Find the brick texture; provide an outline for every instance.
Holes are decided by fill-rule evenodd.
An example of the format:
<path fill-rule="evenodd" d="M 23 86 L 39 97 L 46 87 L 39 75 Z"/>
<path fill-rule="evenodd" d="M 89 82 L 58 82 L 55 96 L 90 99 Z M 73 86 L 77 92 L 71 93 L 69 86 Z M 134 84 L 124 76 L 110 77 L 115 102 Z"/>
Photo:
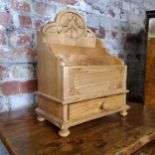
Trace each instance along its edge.
<path fill-rule="evenodd" d="M 143 95 L 144 71 L 144 61 L 146 51 L 145 36 L 145 27 L 144 23 L 145 17 L 145 11 L 154 9 L 154 0 L 114 0 L 48 0 L 44 1 L 38 0 L 2 0 L 0 4 L 0 111 L 7 111 L 17 109 L 27 105 L 35 103 L 35 97 L 34 93 L 37 88 L 36 66 L 37 66 L 36 60 L 37 56 L 36 47 L 36 31 L 39 31 L 45 23 L 54 19 L 55 15 L 60 11 L 67 8 L 79 11 L 85 18 L 87 24 L 95 34 L 98 37 L 104 40 L 105 46 L 110 50 L 111 54 L 116 55 L 122 58 L 128 66 L 128 78 L 127 86 L 130 91 L 129 96 L 130 99 L 142 99 Z"/>
<path fill-rule="evenodd" d="M 31 48 L 15 48 L 11 49 L 13 50 L 13 61 L 16 62 L 35 62 L 35 55 L 36 57 L 35 53 L 35 49 Z"/>
<path fill-rule="evenodd" d="M 4 30 L 0 30 L 0 45 L 6 45 L 6 35 Z"/>
<path fill-rule="evenodd" d="M 32 28 L 32 21 L 30 16 L 19 16 L 20 24 L 22 28 Z"/>
<path fill-rule="evenodd" d="M 35 19 L 35 29 L 38 30 L 39 30 L 43 27 L 44 23 L 42 20 L 37 19 L 36 21 Z"/>
<path fill-rule="evenodd" d="M 12 47 L 31 47 L 33 41 L 32 38 L 32 34 L 28 32 L 20 31 L 12 31 L 8 33 L 9 38 L 8 39 L 9 45 Z"/>
<path fill-rule="evenodd" d="M 69 5 L 73 5 L 77 4 L 77 1 L 75 0 L 53 0 L 56 2 L 63 4 Z"/>
<path fill-rule="evenodd" d="M 3 78 L 7 69 L 5 65 L 0 65 L 0 81 L 4 79 Z"/>
<path fill-rule="evenodd" d="M 94 32 L 96 36 L 102 39 L 104 39 L 106 34 L 106 32 L 104 28 L 103 27 L 97 28 L 99 29 L 91 27 L 89 28 Z"/>
<path fill-rule="evenodd" d="M 9 26 L 13 24 L 13 20 L 12 15 L 6 12 L 0 12 L 0 18 L 1 16 L 0 21 L 0 25 L 2 25 Z"/>
<path fill-rule="evenodd" d="M 27 0 L 23 1 L 25 0 L 12 0 L 11 3 L 12 8 L 17 11 L 30 12 L 31 11 L 31 7 L 30 2 L 29 0 L 25 1 Z"/>
<path fill-rule="evenodd" d="M 5 95 L 13 95 L 21 93 L 31 93 L 37 90 L 37 81 L 35 80 L 29 80 L 31 81 L 22 82 L 18 81 L 14 81 L 6 82 L 0 84 L 2 93 Z"/>

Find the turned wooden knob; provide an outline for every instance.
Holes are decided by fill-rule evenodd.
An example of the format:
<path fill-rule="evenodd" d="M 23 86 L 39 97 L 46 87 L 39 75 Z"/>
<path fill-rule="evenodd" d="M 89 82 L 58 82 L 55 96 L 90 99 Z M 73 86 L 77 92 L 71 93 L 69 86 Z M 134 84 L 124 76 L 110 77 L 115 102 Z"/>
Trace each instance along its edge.
<path fill-rule="evenodd" d="M 103 110 L 105 109 L 105 102 L 102 101 L 100 104 L 100 109 Z"/>

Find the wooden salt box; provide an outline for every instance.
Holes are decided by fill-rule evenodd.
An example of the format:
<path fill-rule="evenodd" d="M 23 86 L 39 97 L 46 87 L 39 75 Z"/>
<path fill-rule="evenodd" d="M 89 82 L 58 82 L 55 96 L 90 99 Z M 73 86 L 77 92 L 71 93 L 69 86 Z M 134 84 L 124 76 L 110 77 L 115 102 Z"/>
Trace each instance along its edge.
<path fill-rule="evenodd" d="M 127 67 L 120 59 L 110 54 L 100 39 L 95 37 L 94 33 L 87 27 L 82 16 L 75 11 L 70 10 L 66 10 L 59 13 L 56 17 L 54 22 L 50 22 L 43 27 L 42 31 L 37 33 L 38 66 L 38 106 L 36 109 L 39 121 L 48 120 L 59 128 L 60 128 L 59 134 L 61 137 L 65 137 L 69 135 L 69 127 L 88 121 L 114 113 L 119 112 L 122 116 L 126 116 L 128 107 L 126 104 L 126 79 Z"/>

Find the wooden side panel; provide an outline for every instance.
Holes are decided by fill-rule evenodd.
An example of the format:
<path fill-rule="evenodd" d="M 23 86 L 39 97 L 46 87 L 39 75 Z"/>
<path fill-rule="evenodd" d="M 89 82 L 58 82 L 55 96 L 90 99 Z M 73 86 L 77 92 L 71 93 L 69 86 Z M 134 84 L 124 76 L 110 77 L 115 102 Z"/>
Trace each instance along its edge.
<path fill-rule="evenodd" d="M 90 116 L 96 115 L 100 115 L 102 113 L 109 112 L 111 111 L 120 109 L 123 105 L 124 107 L 124 96 L 126 95 L 115 95 L 117 96 L 113 96 L 102 98 L 100 98 L 92 100 L 85 101 L 78 103 L 70 104 L 69 107 L 69 120 L 77 120 L 87 118 Z"/>
<path fill-rule="evenodd" d="M 38 43 L 37 43 L 38 61 L 38 91 L 61 99 L 62 97 L 62 86 L 63 79 L 63 69 L 60 64 L 60 63 L 57 58 L 48 47 L 48 45 L 43 41 L 44 37 L 43 38 L 42 33 L 38 33 L 37 39 Z"/>
<path fill-rule="evenodd" d="M 64 88 L 64 99 L 67 100 L 73 99 L 76 98 L 76 100 L 84 99 L 88 99 L 94 97 L 100 97 L 113 94 L 113 93 L 122 92 L 126 90 L 126 68 L 123 66 L 103 66 L 105 67 L 99 66 L 85 66 L 81 67 L 72 67 L 64 68 L 68 71 L 65 71 L 67 76 L 66 77 L 64 80 L 65 85 Z"/>
<path fill-rule="evenodd" d="M 39 101 L 38 104 L 40 108 L 53 116 L 62 120 L 63 120 L 64 116 L 63 118 L 63 108 L 62 104 L 57 103 L 54 101 L 46 99 L 42 97 L 39 97 Z"/>
<path fill-rule="evenodd" d="M 155 38 L 150 38 L 148 41 L 147 59 L 146 62 L 146 73 L 145 88 L 145 104 L 148 105 L 154 105 L 155 107 Z"/>

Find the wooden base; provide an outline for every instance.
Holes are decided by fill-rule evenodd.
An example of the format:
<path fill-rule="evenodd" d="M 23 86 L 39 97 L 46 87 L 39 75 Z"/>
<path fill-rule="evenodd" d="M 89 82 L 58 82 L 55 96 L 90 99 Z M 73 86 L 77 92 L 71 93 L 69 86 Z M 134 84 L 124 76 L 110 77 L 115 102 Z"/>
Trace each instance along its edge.
<path fill-rule="evenodd" d="M 52 115 L 52 113 L 48 113 L 48 112 L 38 107 L 35 110 L 38 116 L 38 118 L 37 116 L 38 121 L 44 121 L 45 119 L 47 120 L 59 128 L 61 130 L 58 133 L 59 136 L 61 137 L 65 137 L 69 136 L 70 132 L 68 129 L 68 128 L 85 122 L 89 121 L 105 116 L 110 115 L 114 113 L 120 113 L 122 117 L 123 116 L 127 116 L 127 111 L 129 108 L 129 106 L 127 105 L 123 105 L 121 108 L 108 111 L 109 110 L 105 111 L 100 111 L 99 113 L 92 115 L 87 116 L 89 117 L 83 117 L 82 119 L 82 113 L 81 116 L 78 117 L 81 119 L 74 119 L 76 120 L 69 119 L 65 121 L 64 121 L 59 118 Z M 84 114 L 83 116 L 85 116 Z"/>

